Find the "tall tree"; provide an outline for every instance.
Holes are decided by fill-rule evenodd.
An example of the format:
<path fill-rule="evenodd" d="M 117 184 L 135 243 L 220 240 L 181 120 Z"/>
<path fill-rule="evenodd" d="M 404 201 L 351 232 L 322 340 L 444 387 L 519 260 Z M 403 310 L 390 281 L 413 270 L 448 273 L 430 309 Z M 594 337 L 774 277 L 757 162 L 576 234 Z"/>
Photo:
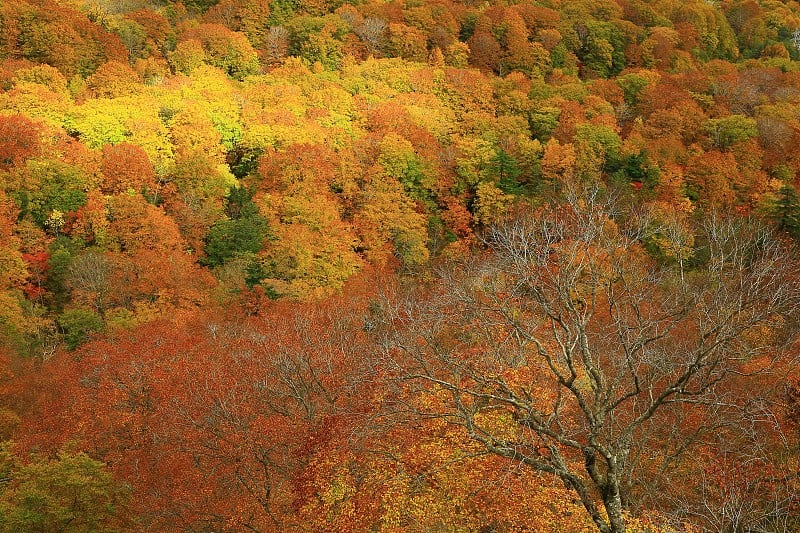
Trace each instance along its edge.
<path fill-rule="evenodd" d="M 444 275 L 429 297 L 387 310 L 386 371 L 395 374 L 402 391 L 436 392 L 434 401 L 412 407 L 421 417 L 440 417 L 458 426 L 491 453 L 559 478 L 576 493 L 600 532 L 626 532 L 625 507 L 635 501 L 635 487 L 650 461 L 669 463 L 669 455 L 689 448 L 694 435 L 673 435 L 671 442 L 661 442 L 650 429 L 690 415 L 704 427 L 713 427 L 717 394 L 725 381 L 741 373 L 757 357 L 780 358 L 787 343 L 795 338 L 797 326 L 791 318 L 800 298 L 799 262 L 766 230 L 750 222 L 709 216 L 704 226 L 695 229 L 698 241 L 696 266 L 683 276 L 673 264 L 660 264 L 648 256 L 639 243 L 646 231 L 632 212 L 613 219 L 615 207 L 591 193 L 567 205 L 548 207 L 523 215 L 486 233 L 490 254 L 460 265 Z M 684 473 L 685 483 L 692 483 L 692 475 Z M 763 329 L 771 334 L 753 335 Z"/>

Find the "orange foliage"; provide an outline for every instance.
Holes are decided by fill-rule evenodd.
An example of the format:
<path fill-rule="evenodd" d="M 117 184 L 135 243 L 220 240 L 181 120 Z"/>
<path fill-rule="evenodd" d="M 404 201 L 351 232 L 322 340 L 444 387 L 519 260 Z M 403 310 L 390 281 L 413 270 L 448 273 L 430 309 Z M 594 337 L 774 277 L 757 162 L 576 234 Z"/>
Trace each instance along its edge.
<path fill-rule="evenodd" d="M 128 64 L 116 61 L 109 61 L 102 65 L 90 76 L 86 80 L 87 89 L 92 96 L 96 98 L 114 98 L 134 94 L 140 90 L 140 79 L 136 72 L 132 70 Z"/>
<path fill-rule="evenodd" d="M 155 172 L 153 166 L 144 150 L 138 146 L 127 143 L 121 143 L 116 145 L 105 145 L 102 150 L 102 158 L 101 169 L 104 179 L 101 189 L 108 194 L 114 194 L 129 191 L 141 192 L 154 186 Z"/>
<path fill-rule="evenodd" d="M 17 2 L 4 2 L 0 9 L 0 18 L 9 22 L 3 24 L 0 40 L 3 56 L 21 57 L 36 62 L 48 64 L 58 69 L 69 79 L 76 74 L 86 75 L 91 73 L 107 60 L 123 61 L 127 59 L 127 54 L 119 38 L 88 19 L 86 15 L 65 5 L 49 0 L 40 0 L 35 3 Z"/>
<path fill-rule="evenodd" d="M 22 163 L 25 159 L 39 154 L 41 149 L 40 136 L 40 126 L 20 114 L 10 116 L 0 116 L 0 170 L 7 170 Z"/>
<path fill-rule="evenodd" d="M 530 471 L 484 455 L 455 428 L 434 419 L 387 420 L 388 382 L 376 369 L 386 317 L 374 290 L 390 282 L 362 274 L 377 265 L 401 272 L 409 285 L 430 279 L 429 259 L 474 258 L 486 232 L 515 206 L 548 204 L 592 181 L 601 190 L 620 190 L 648 216 L 648 250 L 665 263 L 703 256 L 688 221 L 721 210 L 772 220 L 776 192 L 798 186 L 800 121 L 791 35 L 800 25 L 797 3 L 603 0 L 532 2 L 376 2 L 228 0 L 145 8 L 142 2 L 79 9 L 72 0 L 7 0 L 0 10 L 0 439 L 18 438 L 24 448 L 52 452 L 68 442 L 107 462 L 134 490 L 140 528 L 159 531 L 210 530 L 431 531 L 435 530 L 582 531 L 587 523 L 565 489 Z M 631 490 L 644 521 L 629 520 L 630 529 L 649 531 L 647 507 L 664 510 L 669 520 L 701 505 L 723 530 L 769 529 L 773 522 L 723 523 L 733 497 L 754 503 L 785 496 L 787 524 L 798 523 L 794 454 L 781 447 L 800 427 L 798 377 L 788 362 L 763 354 L 740 362 L 723 394 L 743 405 L 749 386 L 786 401 L 785 412 L 759 410 L 748 435 L 731 424 L 706 434 L 700 406 L 676 408 L 649 430 L 663 446 L 639 455 L 643 484 Z M 244 212 L 257 219 L 260 244 L 211 269 L 203 261 L 211 231 Z M 84 312 L 104 331 L 74 356 L 59 352 L 74 318 Z M 730 145 L 714 139 L 707 128 L 735 115 L 750 129 Z M 554 398 L 527 368 L 502 376 L 542 400 Z M 763 323 L 744 332 L 739 342 L 772 343 L 788 324 Z M 685 459 L 670 454 L 677 435 L 697 434 L 697 454 Z M 591 81 L 590 54 L 599 54 L 620 75 Z M 658 470 L 670 460 L 687 483 L 665 483 Z M 289 54 L 316 55 L 333 51 L 323 70 Z M 422 389 L 409 401 L 416 409 L 442 398 Z M 23 362 L 5 347 L 40 356 Z M 646 256 L 637 246 L 624 252 L 629 260 Z M 691 475 L 708 480 L 703 493 Z M 457 343 L 456 333 L 437 340 Z"/>

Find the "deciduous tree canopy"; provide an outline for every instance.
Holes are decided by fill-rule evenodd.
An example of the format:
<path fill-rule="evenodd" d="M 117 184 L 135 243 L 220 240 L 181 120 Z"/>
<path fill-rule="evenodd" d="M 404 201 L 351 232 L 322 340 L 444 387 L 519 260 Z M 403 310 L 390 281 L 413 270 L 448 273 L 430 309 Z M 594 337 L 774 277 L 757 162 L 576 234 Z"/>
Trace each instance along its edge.
<path fill-rule="evenodd" d="M 800 7 L 796 1 L 521 0 L 513 2 L 284 0 L 100 1 L 6 0 L 0 11 L 0 530 L 275 531 L 511 531 L 788 532 L 800 530 L 797 481 L 798 318 Z"/>

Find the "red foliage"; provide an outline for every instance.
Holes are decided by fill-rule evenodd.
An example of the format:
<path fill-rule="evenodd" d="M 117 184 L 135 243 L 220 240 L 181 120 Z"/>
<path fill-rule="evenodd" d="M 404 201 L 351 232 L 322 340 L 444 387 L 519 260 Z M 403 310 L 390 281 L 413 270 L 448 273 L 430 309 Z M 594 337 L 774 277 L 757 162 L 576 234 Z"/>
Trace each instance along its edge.
<path fill-rule="evenodd" d="M 258 170 L 260 175 L 264 180 L 263 189 L 283 191 L 292 187 L 304 181 L 319 185 L 329 185 L 333 180 L 338 164 L 338 156 L 330 149 L 320 144 L 309 145 L 305 144 L 293 144 L 284 151 L 279 152 L 272 150 L 263 155 L 259 160 Z"/>
<path fill-rule="evenodd" d="M 28 418 L 18 438 L 26 448 L 54 450 L 71 440 L 111 466 L 117 476 L 132 484 L 138 495 L 136 505 L 144 527 L 165 532 L 187 528 L 240 529 L 250 526 L 263 529 L 290 522 L 295 501 L 290 482 L 311 457 L 347 428 L 345 421 L 359 411 L 360 398 L 351 396 L 362 372 L 357 323 L 341 315 L 342 303 L 332 302 L 312 309 L 289 304 L 269 304 L 256 316 L 221 319 L 213 313 L 195 318 L 181 328 L 170 322 L 154 322 L 111 340 L 92 343 L 74 356 L 63 355 L 47 363 L 47 379 L 59 384 L 43 389 L 36 416 Z"/>
<path fill-rule="evenodd" d="M 29 275 L 29 283 L 22 288 L 29 300 L 35 300 L 43 295 L 46 291 L 42 286 L 46 281 L 49 268 L 48 262 L 51 255 L 47 252 L 35 252 L 33 253 L 23 253 L 22 258 L 26 265 Z"/>
<path fill-rule="evenodd" d="M 7 170 L 18 165 L 27 158 L 37 155 L 41 152 L 40 133 L 40 126 L 23 115 L 12 115 L 10 116 L 0 116 L 0 170 Z"/>

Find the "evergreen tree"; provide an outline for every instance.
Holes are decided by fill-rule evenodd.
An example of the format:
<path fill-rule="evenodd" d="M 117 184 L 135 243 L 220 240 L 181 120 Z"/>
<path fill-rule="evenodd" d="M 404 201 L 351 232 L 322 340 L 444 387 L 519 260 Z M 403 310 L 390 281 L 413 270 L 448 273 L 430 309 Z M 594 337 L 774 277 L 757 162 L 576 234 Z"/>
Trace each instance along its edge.
<path fill-rule="evenodd" d="M 800 199 L 796 190 L 791 184 L 785 183 L 778 192 L 778 196 L 775 202 L 773 216 L 777 224 L 778 229 L 787 233 L 795 239 L 800 241 Z"/>
<path fill-rule="evenodd" d="M 507 152 L 503 149 L 499 148 L 496 154 L 491 160 L 490 167 L 492 172 L 497 178 L 497 182 L 498 188 L 507 194 L 518 195 L 522 194 L 522 187 L 518 180 L 521 172 L 515 159 Z"/>
<path fill-rule="evenodd" d="M 207 257 L 201 260 L 202 263 L 212 267 L 221 265 L 239 253 L 258 253 L 262 248 L 269 231 L 267 220 L 258 213 L 258 209 L 252 201 L 252 194 L 246 189 L 242 187 L 236 187 L 230 190 L 225 207 L 227 217 L 211 226 L 207 237 L 205 250 Z"/>

